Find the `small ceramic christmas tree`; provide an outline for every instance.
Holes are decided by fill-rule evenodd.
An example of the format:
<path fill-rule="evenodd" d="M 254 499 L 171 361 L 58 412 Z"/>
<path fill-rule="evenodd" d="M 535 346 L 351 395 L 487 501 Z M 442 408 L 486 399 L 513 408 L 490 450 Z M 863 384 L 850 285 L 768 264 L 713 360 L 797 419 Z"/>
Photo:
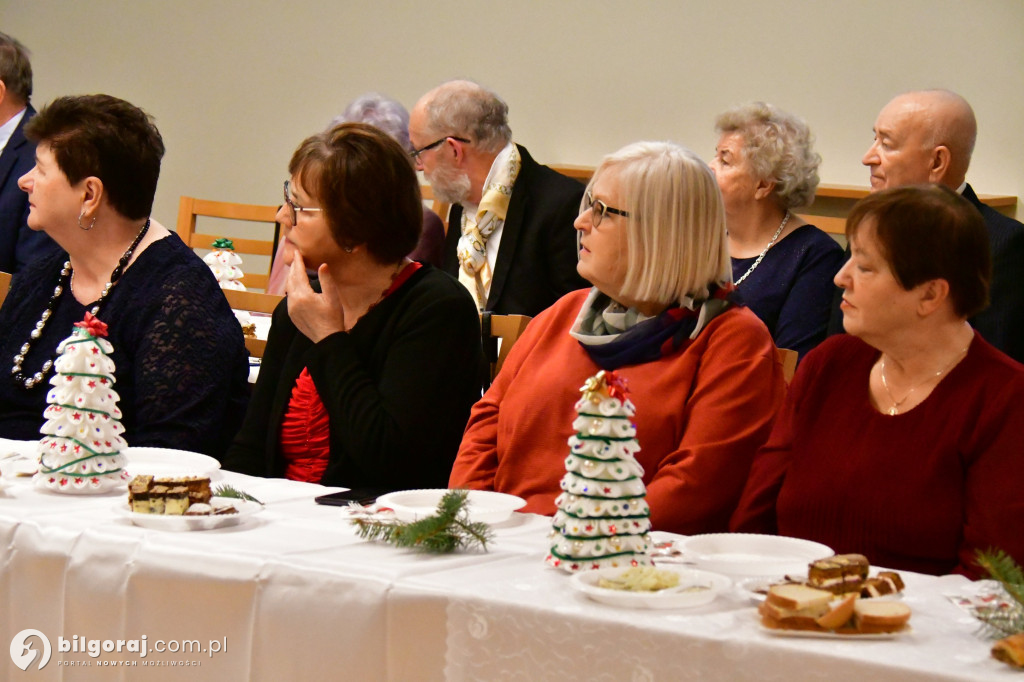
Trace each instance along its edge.
<path fill-rule="evenodd" d="M 219 238 L 212 243 L 213 250 L 204 257 L 204 261 L 210 268 L 222 289 L 246 290 L 246 288 L 240 280 L 244 274 L 240 267 L 242 260 L 234 251 L 234 246 L 232 240 L 224 238 Z"/>
<path fill-rule="evenodd" d="M 640 449 L 636 439 L 636 429 L 631 420 L 635 413 L 635 407 L 626 397 L 624 382 L 612 372 L 602 371 L 589 379 L 581 389 L 583 396 L 575 405 L 578 415 L 572 424 L 577 434 L 569 438 L 570 454 L 565 460 L 566 472 L 561 482 L 562 493 L 556 499 L 557 511 L 553 519 L 552 546 L 546 561 L 551 565 L 570 572 L 608 567 L 628 567 L 652 564 L 649 555 L 650 510 L 645 499 L 646 490 L 642 480 L 643 470 L 633 455 Z"/>
<path fill-rule="evenodd" d="M 121 451 L 128 446 L 120 434 L 125 430 L 120 422 L 121 412 L 117 406 L 118 396 L 113 389 L 115 365 L 108 355 L 114 350 L 106 338 L 108 326 L 87 311 L 84 321 L 76 323 L 73 334 L 59 344 L 54 376 L 49 380 L 53 387 L 47 395 L 47 407 L 44 412 L 45 423 L 41 428 L 39 471 L 34 479 L 38 487 L 67 493 L 100 493 L 122 487 L 129 477 Z"/>

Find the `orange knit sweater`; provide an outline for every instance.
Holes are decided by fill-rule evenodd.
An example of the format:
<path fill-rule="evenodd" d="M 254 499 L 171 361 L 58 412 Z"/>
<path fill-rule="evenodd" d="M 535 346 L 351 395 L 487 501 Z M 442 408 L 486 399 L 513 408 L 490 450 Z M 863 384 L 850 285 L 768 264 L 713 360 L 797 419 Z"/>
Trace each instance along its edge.
<path fill-rule="evenodd" d="M 637 436 L 654 529 L 689 534 L 724 531 L 744 486 L 755 451 L 765 442 L 784 398 L 784 381 L 771 338 L 765 326 L 747 308 L 734 308 L 716 317 L 685 350 L 646 364 L 623 367 L 615 371 L 627 381 L 630 399 L 636 407 Z M 494 384 L 474 407 L 449 481 L 452 487 L 492 490 L 518 495 L 527 500 L 525 511 L 553 515 L 575 413 L 574 405 L 586 379 L 601 370 L 568 332 L 589 291 L 583 290 L 568 294 L 535 318 L 514 346 Z"/>

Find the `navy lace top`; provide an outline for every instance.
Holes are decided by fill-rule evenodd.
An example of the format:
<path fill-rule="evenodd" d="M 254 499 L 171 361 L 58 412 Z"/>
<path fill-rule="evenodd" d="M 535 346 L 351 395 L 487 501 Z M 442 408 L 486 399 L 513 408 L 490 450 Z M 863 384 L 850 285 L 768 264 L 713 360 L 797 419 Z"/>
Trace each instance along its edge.
<path fill-rule="evenodd" d="M 114 390 L 118 393 L 128 445 L 174 448 L 221 456 L 240 424 L 246 408 L 248 362 L 241 329 L 209 268 L 173 233 L 146 248 L 122 276 L 99 311 L 98 318 L 106 323 L 116 365 Z M 63 251 L 33 261 L 15 276 L 0 313 L 0 438 L 38 440 L 51 376 L 28 391 L 9 374 L 14 356 L 28 339 L 56 287 L 66 255 Z M 48 358 L 55 358 L 57 344 L 69 335 L 88 309 L 65 290 L 40 339 L 34 341 L 22 367 L 28 377 L 38 371 Z"/>
<path fill-rule="evenodd" d="M 843 250 L 835 240 L 814 225 L 805 225 L 796 229 L 772 247 L 755 270 L 738 288 L 744 302 L 768 327 L 777 347 L 795 350 L 802 356 L 824 340 L 831 310 L 832 295 L 835 289 L 833 278 L 844 262 Z M 734 282 L 743 276 L 757 258 L 731 258 Z"/>

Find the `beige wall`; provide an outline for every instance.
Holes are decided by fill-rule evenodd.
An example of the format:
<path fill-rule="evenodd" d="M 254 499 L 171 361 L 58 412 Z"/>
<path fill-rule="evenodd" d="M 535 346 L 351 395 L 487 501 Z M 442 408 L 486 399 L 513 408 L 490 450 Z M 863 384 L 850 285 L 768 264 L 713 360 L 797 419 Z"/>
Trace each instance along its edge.
<path fill-rule="evenodd" d="M 375 88 L 411 106 L 419 95 L 443 79 L 465 75 L 491 86 L 508 100 L 514 136 L 542 162 L 595 165 L 604 154 L 637 139 L 675 139 L 708 158 L 714 149 L 713 118 L 723 107 L 761 98 L 805 116 L 818 137 L 823 182 L 867 185 L 867 173 L 858 161 L 868 145 L 875 114 L 894 93 L 910 88 L 944 86 L 962 93 L 975 106 L 980 132 L 969 179 L 979 192 L 1024 195 L 1024 6 L 1020 0 L 732 0 L 666 0 L 656 1 L 572 0 L 485 2 L 466 0 L 411 1 L 353 0 L 219 2 L 215 0 L 0 0 L 0 29 L 21 39 L 33 52 L 36 107 L 61 94 L 105 92 L 133 101 L 154 115 L 168 146 L 154 216 L 173 226 L 179 194 L 256 203 L 278 203 L 289 155 L 302 138 L 327 124 L 356 95 Z"/>

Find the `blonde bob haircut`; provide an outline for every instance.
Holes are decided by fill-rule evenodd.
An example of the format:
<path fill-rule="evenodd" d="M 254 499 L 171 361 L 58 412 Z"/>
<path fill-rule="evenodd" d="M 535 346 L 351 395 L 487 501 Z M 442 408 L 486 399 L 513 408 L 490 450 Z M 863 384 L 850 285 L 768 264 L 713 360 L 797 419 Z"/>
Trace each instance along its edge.
<path fill-rule="evenodd" d="M 626 146 L 602 160 L 588 186 L 588 192 L 604 172 L 613 168 L 619 179 L 619 208 L 630 214 L 626 221 L 628 258 L 621 296 L 637 301 L 669 305 L 675 303 L 686 304 L 688 296 L 698 300 L 707 298 L 710 284 L 731 283 L 731 266 L 727 248 L 725 214 L 720 191 L 712 171 L 695 153 L 680 145 L 668 142 L 638 142 Z"/>

